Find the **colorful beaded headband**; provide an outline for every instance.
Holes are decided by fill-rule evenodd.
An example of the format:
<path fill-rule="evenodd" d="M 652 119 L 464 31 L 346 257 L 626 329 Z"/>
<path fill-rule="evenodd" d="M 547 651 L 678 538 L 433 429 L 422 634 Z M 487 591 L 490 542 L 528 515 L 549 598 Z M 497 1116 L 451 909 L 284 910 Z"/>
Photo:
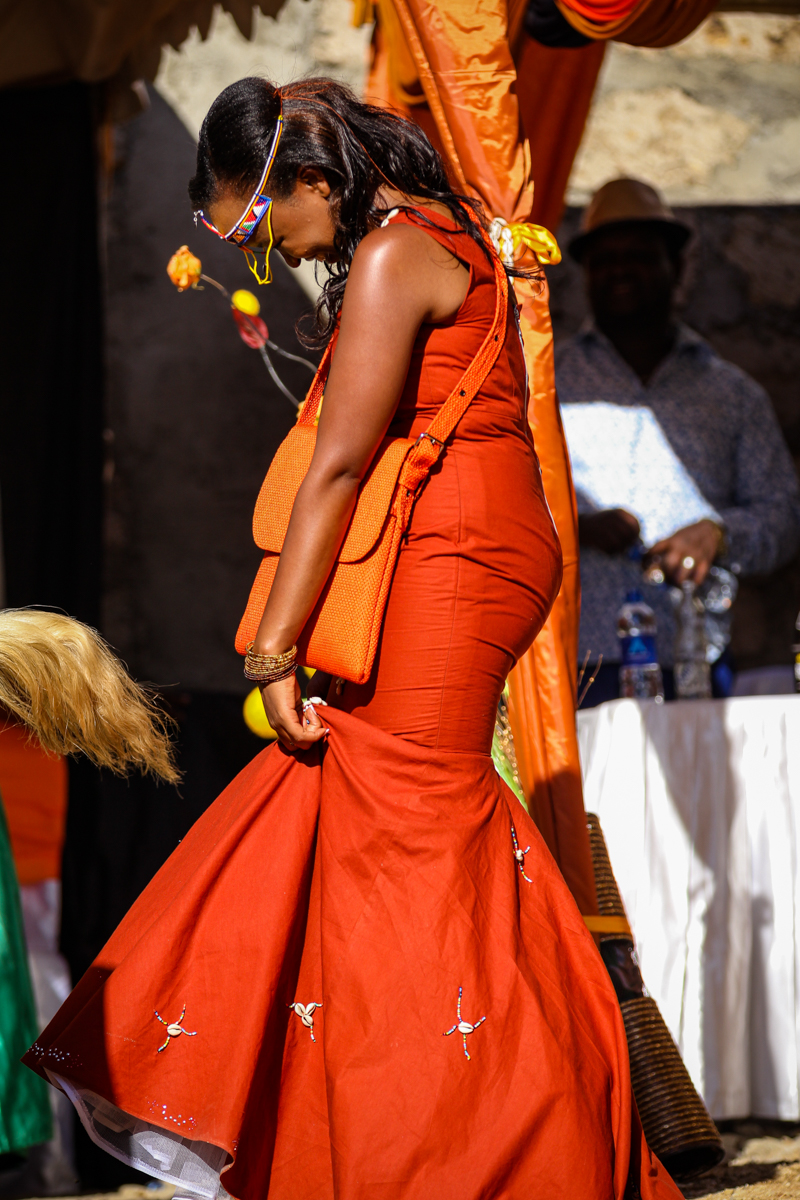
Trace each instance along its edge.
<path fill-rule="evenodd" d="M 227 234 L 222 234 L 212 222 L 208 220 L 202 210 L 197 210 L 194 214 L 195 224 L 199 217 L 203 224 L 223 240 L 233 243 L 243 250 L 248 258 L 248 265 L 259 283 L 269 283 L 272 277 L 269 265 L 269 256 L 273 240 L 271 221 L 272 198 L 263 193 L 276 155 L 283 127 L 283 116 L 282 111 L 279 116 L 266 162 L 259 182 L 244 212 Z M 266 215 L 269 231 L 269 243 L 265 250 L 265 274 L 263 279 L 259 277 L 254 252 L 246 249 L 247 244 Z"/>

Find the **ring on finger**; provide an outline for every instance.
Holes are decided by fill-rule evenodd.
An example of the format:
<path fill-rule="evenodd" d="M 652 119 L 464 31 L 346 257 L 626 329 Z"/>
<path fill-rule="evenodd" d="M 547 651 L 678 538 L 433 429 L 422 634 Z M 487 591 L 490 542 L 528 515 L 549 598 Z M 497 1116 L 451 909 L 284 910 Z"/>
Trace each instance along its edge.
<path fill-rule="evenodd" d="M 696 563 L 694 557 L 690 555 L 688 555 L 683 558 L 682 562 L 682 566 L 687 570 L 691 570 L 695 567 Z"/>

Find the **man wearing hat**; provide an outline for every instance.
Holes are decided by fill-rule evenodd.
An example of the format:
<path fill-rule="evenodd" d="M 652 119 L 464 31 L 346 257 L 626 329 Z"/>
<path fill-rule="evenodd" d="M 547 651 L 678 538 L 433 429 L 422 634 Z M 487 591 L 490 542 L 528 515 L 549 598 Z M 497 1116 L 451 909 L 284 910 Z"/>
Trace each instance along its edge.
<path fill-rule="evenodd" d="M 792 556 L 800 541 L 800 496 L 794 467 L 766 392 L 740 369 L 721 358 L 700 336 L 674 318 L 673 303 L 690 229 L 676 218 L 652 187 L 634 179 L 617 179 L 600 188 L 583 214 L 581 231 L 568 248 L 584 269 L 593 319 L 556 353 L 556 377 L 578 498 L 582 596 L 580 659 L 604 663 L 585 701 L 591 705 L 616 696 L 619 656 L 615 617 L 628 592 L 639 588 L 657 616 L 659 653 L 669 697 L 675 622 L 667 589 L 645 582 L 641 564 L 657 560 L 669 582 L 679 583 L 688 577 L 701 584 L 715 560 L 722 559 L 746 573 L 769 573 Z"/>

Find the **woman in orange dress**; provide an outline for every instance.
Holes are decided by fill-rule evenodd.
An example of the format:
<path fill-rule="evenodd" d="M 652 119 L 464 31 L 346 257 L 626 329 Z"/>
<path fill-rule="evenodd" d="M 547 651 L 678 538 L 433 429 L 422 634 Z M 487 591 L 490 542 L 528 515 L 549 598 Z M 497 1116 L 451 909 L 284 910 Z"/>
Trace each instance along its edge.
<path fill-rule="evenodd" d="M 493 769 L 490 751 L 496 706 L 507 673 L 539 631 L 560 584 L 560 554 L 526 417 L 528 380 L 511 305 L 498 361 L 456 428 L 418 498 L 393 579 L 377 659 L 368 683 L 333 685 L 326 706 L 303 707 L 293 673 L 262 687 L 266 712 L 280 739 L 251 763 L 199 820 L 138 901 L 26 1059 L 72 1098 L 90 1135 L 111 1153 L 178 1187 L 178 1196 L 248 1200 L 624 1200 L 677 1200 L 679 1192 L 643 1141 L 632 1099 L 624 1028 L 612 985 L 568 890 L 527 814 Z M 339 327 L 311 466 L 299 491 L 254 650 L 272 659 L 295 645 L 326 582 L 355 505 L 358 486 L 384 436 L 421 434 L 474 358 L 494 319 L 497 284 L 478 209 L 452 193 L 437 155 L 416 126 L 359 102 L 332 81 L 307 81 L 280 89 L 250 78 L 223 91 L 204 121 L 190 194 L 208 226 L 255 256 L 274 245 L 291 266 L 308 257 L 329 267 L 319 319 L 323 332 Z"/>

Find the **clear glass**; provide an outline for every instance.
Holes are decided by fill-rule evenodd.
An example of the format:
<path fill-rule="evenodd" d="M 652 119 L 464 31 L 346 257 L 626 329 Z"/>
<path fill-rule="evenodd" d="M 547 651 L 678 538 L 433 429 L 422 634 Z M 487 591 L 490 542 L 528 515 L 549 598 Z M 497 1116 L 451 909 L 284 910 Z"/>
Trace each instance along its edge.
<path fill-rule="evenodd" d="M 702 603 L 705 615 L 704 619 L 706 639 L 706 658 L 709 663 L 716 662 L 730 643 L 732 607 L 737 595 L 739 584 L 736 575 L 728 569 L 716 565 L 711 567 L 702 585 L 696 589 L 696 597 Z"/>
<path fill-rule="evenodd" d="M 690 661 L 688 662 L 676 662 L 674 668 L 675 690 L 679 699 L 710 699 L 712 695 L 710 664 L 705 661 Z"/>
<path fill-rule="evenodd" d="M 707 699 L 711 697 L 711 673 L 707 655 L 708 645 L 705 626 L 705 607 L 696 594 L 695 584 L 688 579 L 680 587 L 680 601 L 677 607 L 677 628 L 674 655 L 674 671 L 676 695 L 681 699 Z"/>

